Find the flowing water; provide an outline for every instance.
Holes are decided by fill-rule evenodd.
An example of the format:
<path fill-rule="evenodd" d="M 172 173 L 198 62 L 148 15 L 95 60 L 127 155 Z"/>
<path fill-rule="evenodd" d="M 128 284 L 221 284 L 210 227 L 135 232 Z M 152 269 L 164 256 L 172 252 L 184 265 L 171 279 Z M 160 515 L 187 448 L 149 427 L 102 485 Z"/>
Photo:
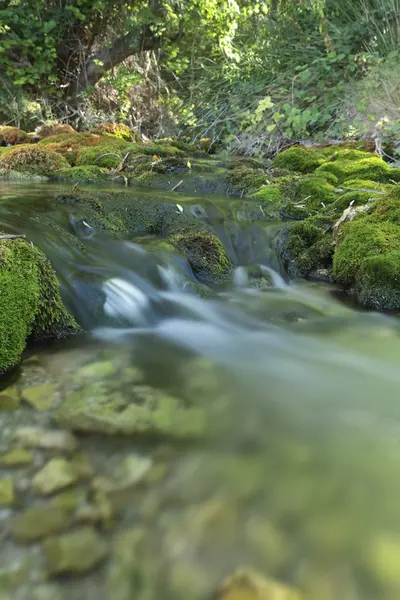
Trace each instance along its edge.
<path fill-rule="evenodd" d="M 3 388 L 15 384 L 20 393 L 32 385 L 53 386 L 56 407 L 77 384 L 77 377 L 92 365 L 99 394 L 121 394 L 127 401 L 137 385 L 185 399 L 185 411 L 195 407 L 193 435 L 139 436 L 104 435 L 95 432 L 78 434 L 83 473 L 70 492 L 78 498 L 66 530 L 73 531 L 88 523 L 96 527 L 104 552 L 91 570 L 49 576 L 42 540 L 16 542 L 12 523 L 29 507 L 53 505 L 65 492 L 43 499 L 32 488 L 32 478 L 56 452 L 34 447 L 32 464 L 16 469 L 3 467 L 0 476 L 15 481 L 17 504 L 0 512 L 0 598 L 30 599 L 107 600 L 204 599 L 213 597 L 218 585 L 238 568 L 248 568 L 277 583 L 255 591 L 220 589 L 219 594 L 231 600 L 394 600 L 400 597 L 400 325 L 397 317 L 358 310 L 340 301 L 335 288 L 317 283 L 288 281 L 275 248 L 281 224 L 251 218 L 234 199 L 158 193 L 160 198 L 213 223 L 235 266 L 231 281 L 198 295 L 199 283 L 182 257 L 163 253 L 154 237 L 146 236 L 124 242 L 102 237 L 69 215 L 68 208 L 52 202 L 57 186 L 1 184 L 0 228 L 8 232 L 23 232 L 49 256 L 60 278 L 63 298 L 89 332 L 73 339 L 30 350 L 20 368 L 3 381 Z M 26 425 L 52 427 L 53 406 L 39 412 L 23 401 L 17 409 L 0 412 L 0 441 L 2 450 L 11 449 L 16 432 Z M 70 243 L 67 230 L 79 236 L 86 251 Z M 135 194 L 157 196 L 157 192 L 136 190 Z M 204 419 L 205 425 L 198 436 L 197 424 Z"/>

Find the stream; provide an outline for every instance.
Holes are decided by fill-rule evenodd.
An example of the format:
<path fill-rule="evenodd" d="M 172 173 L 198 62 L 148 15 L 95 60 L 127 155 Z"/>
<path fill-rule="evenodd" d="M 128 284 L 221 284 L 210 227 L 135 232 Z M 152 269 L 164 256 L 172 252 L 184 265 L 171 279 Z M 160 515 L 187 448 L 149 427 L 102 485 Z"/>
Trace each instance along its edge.
<path fill-rule="evenodd" d="M 229 600 L 397 600 L 400 596 L 400 324 L 398 317 L 359 310 L 330 285 L 311 281 L 289 281 L 276 249 L 281 223 L 261 219 L 244 209 L 240 199 L 130 188 L 130 193 L 177 204 L 177 210 L 189 211 L 212 224 L 235 266 L 230 280 L 206 290 L 181 256 L 165 252 L 156 237 L 142 234 L 132 241 L 114 241 L 69 214 L 68 206 L 54 204 L 53 197 L 63 187 L 57 184 L 0 183 L 0 229 L 8 233 L 23 233 L 49 257 L 60 280 L 63 301 L 87 331 L 70 339 L 29 348 L 20 367 L 0 381 L 0 389 L 14 390 L 18 399 L 12 409 L 0 411 L 0 450 L 6 455 L 21 444 L 26 454 L 18 465 L 1 462 L 0 478 L 13 481 L 16 499 L 12 507 L 0 508 L 0 600 L 207 600 L 217 596 Z M 120 397 L 122 412 L 132 393 L 154 394 L 154 400 L 177 397 L 188 420 L 162 425 L 151 435 L 115 435 L 90 423 L 69 440 L 29 441 L 28 428 L 54 429 L 54 411 L 68 394 L 90 389 L 103 399 Z M 42 494 L 37 474 L 53 459 L 66 459 L 75 466 L 69 482 Z M 253 569 L 270 583 L 260 592 L 218 586 L 238 569 Z M 76 531 L 84 534 L 70 550 L 56 542 Z M 25 389 L 42 385 L 42 398 L 30 401 Z M 58 568 L 64 547 L 71 568 Z M 82 247 L 71 244 L 67 231 L 79 237 Z M 41 518 L 48 518 L 43 531 L 34 529 Z M 60 506 L 65 518 L 57 521 Z"/>

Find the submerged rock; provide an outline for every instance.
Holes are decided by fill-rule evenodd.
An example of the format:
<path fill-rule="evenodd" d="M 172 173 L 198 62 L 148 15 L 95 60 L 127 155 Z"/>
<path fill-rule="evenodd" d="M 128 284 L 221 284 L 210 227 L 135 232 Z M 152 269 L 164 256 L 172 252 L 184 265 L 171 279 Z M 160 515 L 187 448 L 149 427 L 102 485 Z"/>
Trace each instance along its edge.
<path fill-rule="evenodd" d="M 107 544 L 103 538 L 98 534 L 94 528 L 87 526 L 67 534 L 51 537 L 45 540 L 43 546 L 50 574 L 55 575 L 66 573 L 84 573 L 101 563 L 107 554 Z"/>
<path fill-rule="evenodd" d="M 236 571 L 223 582 L 217 592 L 217 600 L 302 600 L 302 595 L 295 589 L 273 580 L 267 579 L 259 573 L 251 569 L 242 568 Z"/>
<path fill-rule="evenodd" d="M 91 384 L 69 394 L 54 412 L 54 419 L 59 424 L 77 431 L 83 431 L 109 434 L 140 435 L 154 437 L 189 438 L 203 436 L 206 428 L 205 413 L 201 408 L 189 407 L 179 398 L 171 396 L 161 391 L 145 386 L 134 386 L 128 393 L 115 390 L 115 383 L 108 384 L 103 382 Z"/>
<path fill-rule="evenodd" d="M 21 395 L 23 400 L 24 400 L 34 408 L 39 411 L 47 410 L 53 407 L 55 400 L 55 386 L 51 384 L 45 384 L 31 387 L 23 389 Z"/>
<path fill-rule="evenodd" d="M 14 539 L 18 542 L 32 542 L 48 536 L 68 527 L 69 523 L 68 514 L 61 508 L 52 506 L 31 507 L 25 511 L 14 520 L 12 530 Z"/>
<path fill-rule="evenodd" d="M 0 392 L 0 410 L 13 410 L 19 408 L 21 401 L 18 390 L 16 386 L 11 386 Z"/>
<path fill-rule="evenodd" d="M 15 448 L 1 455 L 0 456 L 0 466 L 7 467 L 21 467 L 31 465 L 33 462 L 33 456 L 31 452 L 22 448 Z"/>
<path fill-rule="evenodd" d="M 2 478 L 4 479 L 0 479 L 0 507 L 5 507 L 10 506 L 14 504 L 15 500 L 14 484 L 12 479 L 6 478 Z"/>
<path fill-rule="evenodd" d="M 63 458 L 55 458 L 50 460 L 44 468 L 34 477 L 32 482 L 33 490 L 43 495 L 47 495 L 68 487 L 77 481 L 77 477 L 71 464 Z"/>
<path fill-rule="evenodd" d="M 39 427 L 21 427 L 16 431 L 15 438 L 22 446 L 33 448 L 39 448 L 49 450 L 64 452 L 72 452 L 77 448 L 78 444 L 76 437 L 71 432 L 57 429 L 47 429 Z"/>

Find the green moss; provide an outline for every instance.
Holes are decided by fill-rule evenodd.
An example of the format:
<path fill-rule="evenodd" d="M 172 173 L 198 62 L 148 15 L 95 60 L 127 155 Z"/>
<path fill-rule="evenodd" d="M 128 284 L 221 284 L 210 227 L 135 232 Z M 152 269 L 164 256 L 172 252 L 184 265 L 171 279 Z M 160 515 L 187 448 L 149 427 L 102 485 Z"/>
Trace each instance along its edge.
<path fill-rule="evenodd" d="M 97 126 L 93 131 L 95 133 L 102 134 L 115 137 L 129 142 L 133 140 L 134 135 L 130 128 L 126 125 L 119 123 L 113 123 L 109 122 L 107 123 L 103 123 Z"/>
<path fill-rule="evenodd" d="M 326 160 L 323 154 L 317 150 L 300 146 L 292 146 L 292 147 L 282 152 L 275 157 L 272 163 L 273 168 L 283 168 L 302 173 L 308 173 L 312 172 Z"/>
<path fill-rule="evenodd" d="M 121 210 L 119 215 L 114 214 L 111 205 L 105 208 L 103 202 L 99 199 L 100 193 L 96 194 L 73 188 L 57 195 L 56 201 L 62 204 L 70 204 L 72 212 L 76 207 L 78 216 L 83 217 L 93 227 L 97 230 L 106 231 L 118 237 L 127 233 L 127 229 L 121 216 Z M 103 193 L 103 197 L 108 200 L 112 194 Z"/>
<path fill-rule="evenodd" d="M 395 186 L 391 192 L 386 195 L 380 197 L 372 206 L 369 215 L 366 220 L 370 222 L 390 222 L 400 226 L 400 186 Z"/>
<path fill-rule="evenodd" d="M 396 310 L 400 309 L 400 250 L 393 250 L 393 251 L 377 255 L 369 256 L 361 263 L 358 275 L 358 279 L 356 291 L 359 301 L 363 304 L 377 309 Z"/>
<path fill-rule="evenodd" d="M 184 254 L 195 273 L 205 280 L 220 280 L 225 278 L 232 271 L 232 264 L 228 257 L 225 249 L 223 245 L 215 234 L 206 230 L 194 231 L 196 230 L 190 230 L 171 236 L 170 240 L 171 244 Z"/>
<path fill-rule="evenodd" d="M 115 169 L 119 167 L 122 162 L 125 154 L 118 149 L 103 145 L 99 145 L 94 147 L 83 147 L 78 150 L 76 160 L 76 166 L 81 166 L 90 165 L 110 169 Z"/>
<path fill-rule="evenodd" d="M 73 319 L 66 311 L 62 304 L 55 275 L 49 263 L 43 253 L 20 238 L 15 240 L 0 240 L 0 371 L 4 371 L 18 363 L 27 341 L 28 336 L 32 335 L 35 339 L 50 337 L 56 338 L 67 334 L 76 329 L 77 325 Z"/>
<path fill-rule="evenodd" d="M 344 225 L 341 238 L 338 246 L 335 252 L 333 263 L 333 272 L 334 276 L 337 281 L 346 285 L 350 285 L 356 282 L 363 262 L 370 256 L 378 255 L 394 251 L 400 250 L 400 230 L 398 226 L 392 223 L 372 223 L 363 218 L 361 218 Z"/>
<path fill-rule="evenodd" d="M 263 185 L 256 192 L 251 195 L 251 199 L 252 198 L 258 201 L 270 203 L 275 204 L 280 204 L 283 199 L 283 196 L 279 186 L 269 185 Z"/>
<path fill-rule="evenodd" d="M 336 199 L 335 188 L 322 177 L 306 176 L 308 177 L 303 177 L 298 180 L 295 193 L 295 199 L 306 203 L 308 210 L 320 210 L 324 205 L 332 203 Z"/>
<path fill-rule="evenodd" d="M 370 153 L 371 152 L 366 152 L 361 150 L 351 149 L 345 149 L 341 148 L 335 152 L 331 156 L 331 161 L 342 160 L 346 160 L 357 161 L 363 159 L 368 159 L 373 156 L 377 157 L 378 156 Z"/>
<path fill-rule="evenodd" d="M 85 182 L 89 183 L 102 182 L 107 180 L 106 171 L 100 167 L 92 165 L 83 166 L 71 167 L 58 172 L 54 175 L 57 179 L 61 179 L 66 181 L 79 182 Z"/>
<path fill-rule="evenodd" d="M 266 172 L 261 169 L 255 169 L 244 166 L 238 166 L 238 167 L 228 172 L 227 180 L 230 186 L 238 193 L 254 193 L 261 187 L 270 183 Z"/>
<path fill-rule="evenodd" d="M 61 156 L 53 152 L 46 149 L 40 148 L 36 145 L 21 145 L 0 156 L 0 169 L 4 169 L 7 173 L 13 171 L 28 175 L 50 176 L 58 171 L 69 168 L 68 162 Z"/>
<path fill-rule="evenodd" d="M 297 273 L 305 275 L 318 268 L 325 267 L 329 265 L 333 252 L 332 242 L 330 236 L 325 234 L 324 229 L 316 225 L 309 219 L 289 226 L 282 237 L 281 246 L 284 258 L 294 266 Z"/>
<path fill-rule="evenodd" d="M 86 148 L 100 148 L 100 152 L 96 156 L 96 158 L 102 154 L 113 152 L 119 154 L 129 145 L 126 141 L 110 136 L 83 132 L 80 133 L 55 135 L 44 139 L 39 142 L 39 147 L 44 147 L 64 156 L 72 166 L 76 165 L 79 153 Z M 103 166 L 102 164 L 96 163 L 97 166 Z M 80 164 L 93 164 L 89 162 Z"/>
<path fill-rule="evenodd" d="M 367 157 L 360 160 L 337 160 L 333 162 L 326 162 L 318 168 L 317 172 L 327 172 L 332 173 L 337 176 L 340 182 L 351 179 L 365 179 L 375 181 L 386 182 L 392 180 L 399 180 L 400 169 L 393 169 L 384 161 L 378 157 L 374 156 Z"/>
<path fill-rule="evenodd" d="M 15 127 L 7 126 L 0 126 L 0 144 L 12 144 L 10 145 L 18 144 L 25 144 L 29 142 L 28 134 L 21 130 Z"/>
<path fill-rule="evenodd" d="M 133 154 L 143 154 L 151 156 L 168 157 L 174 157 L 183 156 L 184 154 L 180 149 L 172 145 L 159 142 L 153 142 L 148 144 L 129 144 L 126 149 L 126 152 L 129 152 Z"/>
<path fill-rule="evenodd" d="M 340 187 L 346 190 L 352 191 L 352 189 L 356 190 L 379 191 L 389 191 L 394 187 L 390 184 L 384 184 L 374 181 L 366 179 L 346 179 Z"/>
<path fill-rule="evenodd" d="M 37 129 L 36 134 L 39 138 L 43 139 L 48 137 L 57 135 L 61 134 L 65 134 L 69 135 L 77 133 L 72 126 L 67 124 L 57 123 L 51 123 L 46 125 L 43 125 Z"/>

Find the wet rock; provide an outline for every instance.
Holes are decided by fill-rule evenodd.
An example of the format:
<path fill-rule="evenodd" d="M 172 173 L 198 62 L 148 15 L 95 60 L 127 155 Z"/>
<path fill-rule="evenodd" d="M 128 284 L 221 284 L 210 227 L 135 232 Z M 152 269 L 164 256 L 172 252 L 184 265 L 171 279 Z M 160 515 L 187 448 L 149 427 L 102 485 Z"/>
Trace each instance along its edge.
<path fill-rule="evenodd" d="M 15 519 L 13 525 L 13 533 L 14 539 L 18 542 L 33 542 L 65 529 L 69 524 L 69 519 L 67 513 L 61 508 L 53 506 L 41 506 L 29 508 Z"/>
<path fill-rule="evenodd" d="M 19 556 L 14 556 L 12 550 L 4 562 L 4 559 L 0 565 L 0 594 L 13 590 L 25 584 L 29 577 L 29 570 L 31 566 L 29 562 L 28 558 L 22 558 Z"/>
<path fill-rule="evenodd" d="M 2 478 L 4 479 L 0 479 L 0 507 L 5 507 L 10 506 L 14 504 L 15 500 L 14 484 L 12 479 Z"/>
<path fill-rule="evenodd" d="M 46 539 L 43 545 L 48 567 L 51 575 L 55 575 L 63 573 L 83 573 L 88 571 L 99 564 L 107 556 L 107 545 L 103 538 L 91 527 L 84 527 L 71 533 L 53 537 Z"/>
<path fill-rule="evenodd" d="M 16 431 L 15 438 L 22 446 L 26 447 L 65 452 L 72 452 L 77 448 L 78 444 L 77 440 L 73 434 L 67 431 L 52 429 L 47 429 L 39 427 L 22 427 Z"/>
<path fill-rule="evenodd" d="M 80 368 L 75 374 L 73 380 L 76 383 L 85 383 L 94 380 L 94 381 L 112 375 L 116 372 L 116 368 L 114 364 L 110 361 L 103 361 L 91 363 Z"/>
<path fill-rule="evenodd" d="M 40 385 L 26 388 L 22 390 L 22 399 L 34 408 L 39 411 L 43 411 L 48 410 L 53 407 L 55 400 L 55 386 L 50 384 L 45 385 Z"/>
<path fill-rule="evenodd" d="M 0 456 L 0 466 L 9 467 L 19 467 L 31 465 L 33 461 L 33 456 L 31 452 L 23 448 L 15 448 L 5 453 Z"/>
<path fill-rule="evenodd" d="M 44 468 L 34 477 L 32 482 L 33 486 L 33 490 L 40 494 L 47 495 L 68 487 L 77 481 L 76 475 L 70 463 L 62 458 L 55 458 L 50 460 Z"/>
<path fill-rule="evenodd" d="M 18 391 L 16 386 L 11 386 L 0 392 L 0 410 L 13 410 L 19 408 L 20 404 L 20 399 Z"/>
<path fill-rule="evenodd" d="M 91 478 L 94 474 L 94 468 L 89 457 L 85 454 L 80 452 L 71 457 L 71 467 L 75 475 L 78 480 L 86 480 Z"/>
<path fill-rule="evenodd" d="M 134 386 L 128 394 L 121 391 L 115 390 L 115 382 L 111 388 L 104 382 L 86 385 L 80 390 L 69 394 L 54 414 L 55 421 L 60 425 L 79 431 L 88 431 L 107 434 L 116 434 L 152 436 L 158 437 L 165 436 L 180 439 L 193 437 L 197 438 L 205 433 L 206 426 L 204 409 L 194 407 L 187 407 L 182 400 L 147 386 Z"/>
<path fill-rule="evenodd" d="M 261 574 L 253 570 L 245 568 L 236 571 L 223 582 L 217 592 L 217 600 L 302 600 L 300 593 L 295 589 L 280 583 L 266 578 Z"/>
<path fill-rule="evenodd" d="M 84 505 L 79 507 L 75 515 L 76 520 L 83 523 L 95 524 L 96 523 L 101 523 L 103 527 L 110 527 L 113 521 L 114 508 L 107 495 L 107 494 L 102 491 L 97 491 L 93 498 L 93 503 Z"/>
<path fill-rule="evenodd" d="M 44 583 L 35 587 L 30 593 L 30 600 L 65 600 L 65 596 L 60 586 L 55 584 Z"/>
<path fill-rule="evenodd" d="M 51 500 L 50 505 L 63 510 L 63 511 L 71 513 L 75 512 L 81 505 L 85 504 L 86 500 L 87 492 L 84 490 L 77 488 L 73 489 L 67 490 L 55 496 Z"/>
<path fill-rule="evenodd" d="M 137 484 L 145 478 L 152 465 L 152 460 L 148 457 L 143 457 L 139 455 L 130 455 L 125 457 L 120 466 L 117 470 L 114 477 L 111 479 L 104 477 L 98 477 L 93 482 L 93 487 L 104 492 L 121 491 Z"/>

